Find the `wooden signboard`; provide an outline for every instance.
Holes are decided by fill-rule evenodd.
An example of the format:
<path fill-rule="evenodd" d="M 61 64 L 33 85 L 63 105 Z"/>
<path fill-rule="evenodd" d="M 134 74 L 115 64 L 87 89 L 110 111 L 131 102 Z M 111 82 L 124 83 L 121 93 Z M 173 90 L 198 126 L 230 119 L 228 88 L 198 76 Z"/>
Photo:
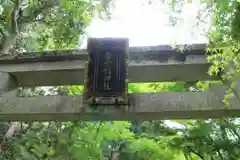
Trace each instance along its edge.
<path fill-rule="evenodd" d="M 127 62 L 129 50 L 129 43 L 128 39 L 122 38 L 89 38 L 88 41 L 87 47 L 89 59 L 86 65 L 85 77 L 84 98 L 84 103 L 91 104 L 127 104 L 128 100 L 127 99 Z"/>

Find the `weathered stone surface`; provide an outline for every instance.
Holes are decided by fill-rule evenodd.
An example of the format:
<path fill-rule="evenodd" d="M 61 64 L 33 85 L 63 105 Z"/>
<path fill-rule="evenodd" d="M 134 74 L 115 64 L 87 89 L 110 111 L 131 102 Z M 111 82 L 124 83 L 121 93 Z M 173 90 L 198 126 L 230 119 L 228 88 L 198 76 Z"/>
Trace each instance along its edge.
<path fill-rule="evenodd" d="M 205 61 L 203 56 L 188 56 L 185 62 L 177 61 L 173 59 L 169 59 L 167 62 L 147 61 L 129 61 L 128 74 L 128 79 L 130 83 L 141 82 L 155 82 L 178 81 L 215 80 L 219 77 L 211 76 L 207 74 L 210 64 Z M 8 72 L 15 76 L 17 80 L 17 86 L 44 86 L 67 85 L 78 85 L 83 84 L 84 78 L 84 70 L 86 61 L 80 60 L 71 60 L 73 61 L 41 62 L 18 64 L 10 64 L 0 65 L 0 71 Z"/>
<path fill-rule="evenodd" d="M 191 45 L 187 44 L 178 45 L 174 50 L 170 45 L 145 46 L 137 47 L 129 47 L 129 53 L 130 51 L 129 58 L 131 60 L 151 60 L 160 61 L 174 57 L 178 57 L 179 53 L 178 49 L 179 47 L 180 46 L 184 46 L 185 50 L 183 55 L 205 55 L 205 50 L 206 44 L 193 44 Z M 87 60 L 88 58 L 86 49 L 73 49 L 69 50 L 59 50 L 36 52 L 25 53 L 15 56 L 17 55 L 12 55 L 8 56 L 0 57 L 0 64 L 14 64 L 18 63 L 35 62 L 44 62 L 48 61 L 49 62 L 75 60 Z"/>
<path fill-rule="evenodd" d="M 240 108 L 238 99 L 234 97 L 229 100 L 231 105 L 229 106 L 225 106 L 222 101 L 226 87 L 222 88 L 218 88 L 214 90 L 203 92 L 191 92 L 181 93 L 175 92 L 131 94 L 129 96 L 131 105 L 125 110 L 111 106 L 101 106 L 95 110 L 92 108 L 82 103 L 82 96 L 69 97 L 67 96 L 50 96 L 42 97 L 18 98 L 4 97 L 0 98 L 0 120 L 17 120 L 21 121 L 42 120 L 57 120 L 61 121 L 68 120 L 129 120 L 138 119 L 145 120 L 168 119 L 182 119 L 213 118 L 240 116 Z"/>
<path fill-rule="evenodd" d="M 6 92 L 11 90 L 15 88 L 16 86 L 16 81 L 15 77 L 14 77 L 8 73 L 4 72 L 0 72 L 0 93 L 2 92 Z"/>

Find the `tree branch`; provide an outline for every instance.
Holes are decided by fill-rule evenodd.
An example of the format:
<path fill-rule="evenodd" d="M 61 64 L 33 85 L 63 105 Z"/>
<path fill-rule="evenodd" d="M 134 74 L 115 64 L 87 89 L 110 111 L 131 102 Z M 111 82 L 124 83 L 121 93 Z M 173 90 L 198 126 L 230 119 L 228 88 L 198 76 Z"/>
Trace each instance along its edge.
<path fill-rule="evenodd" d="M 217 152 L 219 156 L 220 160 L 224 160 L 224 159 L 220 151 L 220 149 L 218 149 Z"/>
<path fill-rule="evenodd" d="M 229 128 L 238 138 L 238 140 L 240 140 L 240 136 L 236 130 L 236 129 L 228 120 L 224 119 L 223 120 L 223 121 Z"/>
<path fill-rule="evenodd" d="M 16 3 L 15 4 L 12 11 L 11 16 L 11 25 L 9 31 L 8 29 L 9 34 L 3 38 L 3 39 L 0 45 L 0 54 L 5 55 L 7 55 L 12 46 L 15 45 L 16 41 L 18 37 L 19 31 L 19 14 L 21 7 L 21 0 L 16 0 L 12 3 Z"/>
<path fill-rule="evenodd" d="M 41 6 L 35 8 L 33 12 L 30 16 L 23 16 L 19 17 L 19 18 L 20 23 L 24 23 L 37 22 L 42 22 L 46 23 L 43 21 L 45 18 L 45 17 L 44 13 L 49 9 L 55 6 L 52 4 L 50 4 L 46 3 L 45 5 Z M 42 15 L 43 17 L 44 18 L 37 19 L 38 15 L 39 16 Z"/>
<path fill-rule="evenodd" d="M 5 35 L 2 29 L 0 29 L 0 32 L 4 39 Z"/>
<path fill-rule="evenodd" d="M 12 17 L 11 21 L 12 23 L 11 28 L 11 32 L 17 34 L 19 31 L 19 27 L 18 23 L 19 13 L 21 6 L 20 0 L 16 0 L 15 5 L 12 12 Z"/>
<path fill-rule="evenodd" d="M 8 148 L 5 148 L 5 147 L 6 143 L 5 145 L 6 140 L 12 137 L 13 137 L 13 136 L 18 128 L 19 128 L 19 124 L 21 123 L 18 122 L 11 122 L 7 132 L 5 134 L 1 143 L 0 144 L 0 151 Z"/>
<path fill-rule="evenodd" d="M 189 152 L 192 152 L 193 153 L 203 160 L 204 160 L 204 157 L 198 152 L 194 150 L 189 146 L 186 147 L 191 151 Z"/>

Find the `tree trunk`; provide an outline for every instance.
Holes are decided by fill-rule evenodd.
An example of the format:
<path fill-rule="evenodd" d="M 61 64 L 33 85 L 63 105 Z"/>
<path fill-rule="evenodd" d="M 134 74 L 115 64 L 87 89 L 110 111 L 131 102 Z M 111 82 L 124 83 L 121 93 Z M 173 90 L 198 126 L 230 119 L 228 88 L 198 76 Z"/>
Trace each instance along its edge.
<path fill-rule="evenodd" d="M 2 42 L 0 46 L 0 55 L 5 55 L 9 54 L 9 51 L 14 44 L 15 46 L 16 41 L 18 37 L 18 34 L 16 33 L 11 33 L 11 34 L 5 37 Z"/>

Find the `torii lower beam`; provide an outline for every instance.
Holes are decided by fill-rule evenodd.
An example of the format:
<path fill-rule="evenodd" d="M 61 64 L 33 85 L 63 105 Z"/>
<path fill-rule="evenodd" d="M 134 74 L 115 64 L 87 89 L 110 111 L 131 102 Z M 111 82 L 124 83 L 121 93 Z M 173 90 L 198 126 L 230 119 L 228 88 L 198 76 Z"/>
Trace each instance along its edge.
<path fill-rule="evenodd" d="M 191 119 L 233 117 L 240 116 L 240 109 L 239 100 L 236 98 L 229 99 L 231 106 L 225 106 L 222 101 L 225 92 L 225 88 L 218 88 L 204 92 L 186 92 L 182 93 L 178 92 L 149 93 L 133 94 L 129 95 L 131 104 L 127 110 L 122 110 L 113 106 L 99 106 L 97 110 L 93 110 L 92 108 L 87 106 L 82 103 L 82 96 L 53 96 L 33 97 L 25 98 L 1 97 L 0 100 L 0 121 L 59 121 L 82 120 L 133 120 L 137 119 L 141 120 L 180 119 Z"/>

